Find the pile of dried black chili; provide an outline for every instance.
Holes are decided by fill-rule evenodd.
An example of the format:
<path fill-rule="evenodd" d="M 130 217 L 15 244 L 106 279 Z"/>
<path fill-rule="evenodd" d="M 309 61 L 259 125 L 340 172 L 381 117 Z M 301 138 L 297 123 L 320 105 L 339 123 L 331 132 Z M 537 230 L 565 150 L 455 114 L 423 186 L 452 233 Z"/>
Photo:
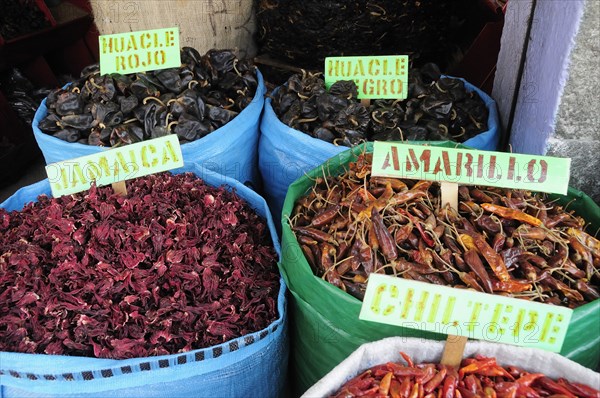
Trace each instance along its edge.
<path fill-rule="evenodd" d="M 125 75 L 114 74 L 101 76 L 98 64 L 92 65 L 83 70 L 80 78 L 67 88 L 55 90 L 49 94 L 46 103 L 48 114 L 38 125 L 43 132 L 66 141 L 99 146 L 116 147 L 162 136 L 172 133 L 177 134 L 181 143 L 190 142 L 201 138 L 228 123 L 250 104 L 255 94 L 258 83 L 256 69 L 249 60 L 239 60 L 232 50 L 211 50 L 202 56 L 193 48 L 184 47 L 181 53 L 182 67 Z"/>
<path fill-rule="evenodd" d="M 488 110 L 486 104 L 476 92 L 467 90 L 463 81 L 459 79 L 442 76 L 438 67 L 430 62 L 419 69 L 412 69 L 409 74 L 408 97 L 404 100 L 374 100 L 368 107 L 361 104 L 357 98 L 357 87 L 353 81 L 337 81 L 327 91 L 322 75 L 308 73 L 293 75 L 273 96 L 273 108 L 276 114 L 283 123 L 316 138 L 338 145 L 351 147 L 365 141 L 400 141 L 404 140 L 419 141 L 448 140 L 463 142 L 488 129 Z"/>

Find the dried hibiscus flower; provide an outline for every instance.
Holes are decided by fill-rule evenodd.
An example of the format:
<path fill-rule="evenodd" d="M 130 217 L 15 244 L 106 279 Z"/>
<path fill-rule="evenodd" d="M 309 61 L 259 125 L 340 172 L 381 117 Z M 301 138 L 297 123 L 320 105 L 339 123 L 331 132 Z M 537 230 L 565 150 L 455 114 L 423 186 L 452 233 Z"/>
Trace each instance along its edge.
<path fill-rule="evenodd" d="M 264 328 L 277 318 L 277 299 L 279 284 L 276 258 L 266 222 L 239 197 L 223 188 L 212 188 L 190 173 L 176 175 L 162 173 L 127 182 L 129 193 L 127 197 L 114 195 L 111 188 L 91 188 L 88 192 L 54 199 L 43 195 L 19 211 L 0 210 L 0 351 L 72 355 L 119 359 L 170 354 L 211 346 Z"/>

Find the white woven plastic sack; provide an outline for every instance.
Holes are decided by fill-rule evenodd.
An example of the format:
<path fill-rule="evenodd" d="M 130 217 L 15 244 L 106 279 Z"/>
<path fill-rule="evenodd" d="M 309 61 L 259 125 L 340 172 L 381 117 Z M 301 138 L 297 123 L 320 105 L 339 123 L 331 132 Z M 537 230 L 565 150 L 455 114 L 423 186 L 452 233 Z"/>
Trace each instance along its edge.
<path fill-rule="evenodd" d="M 401 351 L 409 355 L 415 363 L 440 363 L 445 342 L 414 338 L 392 337 L 362 345 L 347 358 L 304 393 L 303 398 L 317 398 L 330 396 L 348 381 L 370 367 L 391 361 L 396 362 L 404 362 L 399 353 Z M 600 389 L 600 374 L 582 366 L 557 354 L 532 348 L 517 347 L 509 345 L 476 341 L 468 341 L 464 353 L 464 357 L 470 357 L 479 354 L 490 357 L 495 357 L 500 365 L 514 365 L 531 372 L 541 372 L 554 379 L 562 377 L 574 382 L 586 384 L 596 389 Z"/>
<path fill-rule="evenodd" d="M 286 380 L 289 345 L 288 347 L 285 283 L 281 278 L 278 299 L 278 319 L 262 330 L 210 347 L 169 355 L 119 360 L 72 356 L 16 353 L 0 351 L 0 398 L 118 398 L 141 397 L 147 398 L 228 397 L 240 397 L 275 398 L 282 395 Z M 171 171 L 175 174 L 191 171 L 211 186 L 224 186 L 228 189 L 232 189 L 262 216 L 266 218 L 276 253 L 280 255 L 280 247 L 268 208 L 263 198 L 239 182 L 191 164 L 187 163 L 181 168 Z M 51 195 L 50 184 L 47 179 L 23 188 L 0 205 L 7 210 L 18 210 L 42 194 Z"/>

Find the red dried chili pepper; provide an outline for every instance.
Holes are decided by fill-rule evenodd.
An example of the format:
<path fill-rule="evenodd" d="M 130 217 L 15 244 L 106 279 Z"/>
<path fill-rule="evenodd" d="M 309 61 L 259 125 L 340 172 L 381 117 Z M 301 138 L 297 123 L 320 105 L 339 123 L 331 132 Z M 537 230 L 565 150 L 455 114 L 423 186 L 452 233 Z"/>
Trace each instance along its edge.
<path fill-rule="evenodd" d="M 507 281 L 511 279 L 510 275 L 503 260 L 489 245 L 481 235 L 477 234 L 469 234 L 473 240 L 474 245 L 476 246 L 478 250 L 484 257 L 492 270 L 501 281 Z"/>
<path fill-rule="evenodd" d="M 326 242 L 334 244 L 335 242 L 334 238 L 331 235 L 317 229 L 309 227 L 295 227 L 293 230 L 300 234 L 308 237 L 320 242 Z"/>
<path fill-rule="evenodd" d="M 558 378 L 557 383 L 567 388 L 570 392 L 578 396 L 585 398 L 600 398 L 600 391 L 594 389 L 588 386 L 578 383 L 571 382 L 563 378 Z"/>
<path fill-rule="evenodd" d="M 333 205 L 318 213 L 312 220 L 310 224 L 311 227 L 321 227 L 330 223 L 331 223 L 338 213 L 340 206 L 338 205 Z"/>
<path fill-rule="evenodd" d="M 465 262 L 475 273 L 481 282 L 484 291 L 488 293 L 492 293 L 493 291 L 492 283 L 490 277 L 485 269 L 483 264 L 480 259 L 479 256 L 475 250 L 471 249 L 464 253 L 464 258 Z"/>
<path fill-rule="evenodd" d="M 488 203 L 482 203 L 481 206 L 483 209 L 492 213 L 500 216 L 504 218 L 520 221 L 534 226 L 538 226 L 542 225 L 542 221 L 537 218 L 518 210 L 505 207 Z"/>
<path fill-rule="evenodd" d="M 398 253 L 395 241 L 385 226 L 383 220 L 381 216 L 377 210 L 373 208 L 371 215 L 372 224 L 374 228 L 375 234 L 380 245 L 381 250 L 383 254 L 388 261 L 392 261 L 398 257 Z"/>
<path fill-rule="evenodd" d="M 437 389 L 444 379 L 447 373 L 447 369 L 444 365 L 435 375 L 435 376 L 424 385 L 424 389 L 426 393 L 429 393 Z"/>

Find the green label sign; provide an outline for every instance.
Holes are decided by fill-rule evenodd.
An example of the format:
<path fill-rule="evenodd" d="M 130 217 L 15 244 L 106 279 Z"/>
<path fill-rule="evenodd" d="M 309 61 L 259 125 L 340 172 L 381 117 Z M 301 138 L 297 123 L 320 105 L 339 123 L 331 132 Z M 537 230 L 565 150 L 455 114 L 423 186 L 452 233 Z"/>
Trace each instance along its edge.
<path fill-rule="evenodd" d="M 183 159 L 178 137 L 174 133 L 166 136 L 104 151 L 99 153 L 50 164 L 46 166 L 46 170 L 54 198 L 83 191 L 89 189 L 94 180 L 97 186 L 102 186 L 151 174 L 169 170 L 183 166 Z"/>
<path fill-rule="evenodd" d="M 407 99 L 408 85 L 408 56 L 368 56 L 346 57 L 326 57 L 325 62 L 325 82 L 327 89 L 338 80 L 354 80 L 357 86 L 359 99 Z"/>
<path fill-rule="evenodd" d="M 518 299 L 414 281 L 380 274 L 370 274 L 365 296 L 359 318 L 364 320 L 400 326 L 408 328 L 469 337 L 469 338 L 538 348 L 556 352 L 560 352 L 571 318 L 572 310 L 564 307 L 544 304 Z"/>
<path fill-rule="evenodd" d="M 172 28 L 151 30 L 99 36 L 100 64 L 101 75 L 113 73 L 125 74 L 145 71 L 156 70 L 181 66 L 179 39 L 179 30 L 176 26 Z"/>
<path fill-rule="evenodd" d="M 521 154 L 451 148 L 445 148 L 389 142 L 376 142 L 374 144 L 372 175 L 391 177 L 428 180 L 463 184 L 493 186 L 507 188 L 524 189 L 542 192 L 563 194 L 567 193 L 570 174 L 570 159 Z"/>

